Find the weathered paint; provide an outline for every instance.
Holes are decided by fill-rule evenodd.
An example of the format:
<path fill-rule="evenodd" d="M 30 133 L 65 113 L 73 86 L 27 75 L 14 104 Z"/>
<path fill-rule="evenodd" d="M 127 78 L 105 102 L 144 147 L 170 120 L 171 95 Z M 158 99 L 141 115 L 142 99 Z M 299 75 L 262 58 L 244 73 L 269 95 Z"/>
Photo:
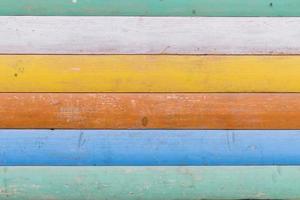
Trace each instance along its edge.
<path fill-rule="evenodd" d="M 299 82 L 300 78 L 300 56 L 187 56 L 165 55 L 51 55 L 0 55 L 0 92 L 300 92 L 300 86 Z"/>
<path fill-rule="evenodd" d="M 0 165 L 5 166 L 178 166 L 221 165 L 300 165 L 300 131 L 231 131 L 169 130 L 59 130 L 10 130 L 2 129 L 0 132 Z"/>
<path fill-rule="evenodd" d="M 49 1 L 37 0 L 0 0 L 0 15 L 37 15 L 52 16 L 56 15 L 69 16 L 77 15 L 88 16 L 95 16 L 99 15 L 112 16 L 300 16 L 300 4 L 298 0 L 253 0 L 249 1 L 237 0 L 224 0 L 220 1 L 204 0 L 163 0 L 109 0 L 53 0 Z"/>
<path fill-rule="evenodd" d="M 5 54 L 11 53 L 12 54 L 300 54 L 300 18 L 265 18 L 261 17 L 255 18 L 241 18 L 181 17 L 0 17 L 0 53 Z M 162 2 L 174 2 L 169 0 L 165 0 Z M 219 4 L 220 0 L 214 2 Z M 252 10 L 248 6 L 247 10 Z M 80 3 L 81 0 L 76 0 Z"/>
<path fill-rule="evenodd" d="M 47 200 L 51 199 L 60 200 L 105 200 L 109 199 L 128 200 L 135 200 L 139 199 L 152 200 L 176 200 L 181 199 L 190 200 L 213 199 L 300 199 L 299 183 L 300 175 L 300 167 L 281 167 L 277 166 L 267 167 L 262 167 L 1 167 L 0 170 L 0 198 L 6 200 Z"/>
<path fill-rule="evenodd" d="M 254 93 L 256 94 L 244 93 L 235 94 L 233 93 L 203 93 L 199 94 L 193 93 L 152 93 L 150 94 L 144 93 L 32 93 L 0 93 L 0 107 L 1 119 L 0 128 L 57 128 L 80 129 L 151 129 L 155 128 L 168 129 L 300 129 L 300 94 L 282 93 L 278 94 Z"/>

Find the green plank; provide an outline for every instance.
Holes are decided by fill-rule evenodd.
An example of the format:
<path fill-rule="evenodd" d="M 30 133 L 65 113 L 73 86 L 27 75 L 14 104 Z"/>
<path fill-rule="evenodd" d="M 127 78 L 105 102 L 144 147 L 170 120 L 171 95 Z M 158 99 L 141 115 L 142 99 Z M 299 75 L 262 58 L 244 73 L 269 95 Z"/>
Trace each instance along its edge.
<path fill-rule="evenodd" d="M 269 167 L 0 167 L 0 199 L 13 200 L 80 200 L 135 200 L 139 199 L 148 200 L 176 200 L 181 199 L 185 200 L 214 199 L 295 199 L 300 198 L 300 167 L 290 167 L 292 166 L 280 167 L 273 166 Z"/>
<path fill-rule="evenodd" d="M 8 15 L 12 16 L 17 15 L 43 15 L 47 16 L 62 15 L 104 16 L 300 16 L 300 0 L 216 0 L 0 0 L 0 15 Z"/>

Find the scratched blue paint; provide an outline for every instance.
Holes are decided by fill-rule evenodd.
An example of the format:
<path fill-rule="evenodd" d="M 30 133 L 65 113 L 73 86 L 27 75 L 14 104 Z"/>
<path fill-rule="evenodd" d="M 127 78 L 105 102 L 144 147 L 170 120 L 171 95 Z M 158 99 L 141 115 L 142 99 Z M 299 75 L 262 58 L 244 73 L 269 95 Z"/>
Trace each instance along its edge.
<path fill-rule="evenodd" d="M 0 130 L 0 165 L 5 166 L 35 165 L 64 166 L 92 166 L 96 165 L 101 166 L 140 166 L 144 165 L 153 166 L 155 165 L 160 166 L 188 165 L 192 166 L 203 165 L 300 165 L 300 131 L 221 131 L 185 130 L 86 130 L 82 131 L 78 130 Z"/>

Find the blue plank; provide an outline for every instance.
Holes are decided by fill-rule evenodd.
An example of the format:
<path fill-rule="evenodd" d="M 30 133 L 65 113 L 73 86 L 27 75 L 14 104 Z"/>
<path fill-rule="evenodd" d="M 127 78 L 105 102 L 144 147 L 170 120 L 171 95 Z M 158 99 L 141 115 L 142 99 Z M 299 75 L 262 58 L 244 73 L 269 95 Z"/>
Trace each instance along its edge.
<path fill-rule="evenodd" d="M 21 165 L 27 166 L 30 165 L 68 166 L 72 165 L 77 166 L 141 166 L 145 165 L 150 166 L 178 166 L 188 165 L 192 166 L 203 165 L 300 165 L 300 131 L 221 131 L 185 130 L 72 130 L 0 130 L 0 165 L 4 166 Z"/>

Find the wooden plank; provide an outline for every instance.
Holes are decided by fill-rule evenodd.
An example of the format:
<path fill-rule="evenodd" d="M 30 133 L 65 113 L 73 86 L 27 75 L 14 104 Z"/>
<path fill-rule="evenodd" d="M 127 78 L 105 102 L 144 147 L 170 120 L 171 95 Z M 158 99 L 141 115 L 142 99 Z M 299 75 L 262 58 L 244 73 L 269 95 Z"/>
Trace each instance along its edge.
<path fill-rule="evenodd" d="M 224 0 L 220 1 L 202 0 L 191 0 L 187 1 L 181 0 L 164 1 L 146 0 L 124 0 L 120 1 L 116 0 L 79 0 L 53 0 L 49 1 L 37 0 L 0 0 L 0 15 L 41 15 L 50 16 L 61 15 L 65 16 L 72 15 L 95 16 L 99 15 L 114 16 L 299 16 L 299 8 L 300 4 L 298 0 L 272 0 L 272 3 L 268 0 L 253 0 L 249 1 L 235 0 Z"/>
<path fill-rule="evenodd" d="M 227 165 L 300 165 L 300 131 L 264 131 L 260 130 L 254 131 L 235 131 L 231 130 L 225 131 L 183 130 L 73 130 L 24 130 L 2 129 L 0 132 L 0 158 L 2 166 L 172 166 Z"/>
<path fill-rule="evenodd" d="M 300 92 L 300 86 L 299 82 L 300 78 L 300 56 L 191 56 L 159 55 L 80 55 L 0 55 L 0 92 Z"/>
<path fill-rule="evenodd" d="M 154 93 L 149 94 L 143 93 L 65 93 L 0 93 L 0 111 L 1 119 L 0 128 L 57 128 L 80 129 L 181 129 L 300 129 L 300 94 L 292 94 L 288 93 L 274 94 L 259 93 L 251 94 L 244 94 L 222 93 L 224 94 L 211 93 L 191 94 L 175 93 L 171 94 L 165 93 Z"/>
<path fill-rule="evenodd" d="M 22 199 L 27 200 L 37 199 L 42 200 L 54 199 L 59 200 L 71 200 L 75 199 L 88 200 L 103 200 L 108 199 L 131 200 L 141 199 L 150 200 L 172 200 L 183 199 L 187 200 L 216 199 L 299 199 L 300 195 L 299 185 L 300 171 L 300 167 L 292 167 L 288 166 L 284 167 L 275 166 L 269 167 L 262 167 L 0 167 L 1 180 L 0 185 L 1 189 L 0 198 L 10 200 Z"/>
<path fill-rule="evenodd" d="M 226 18 L 164 17 L 0 17 L 0 53 L 5 54 L 116 54 L 300 54 L 300 41 L 298 37 L 300 34 L 300 18 Z"/>

